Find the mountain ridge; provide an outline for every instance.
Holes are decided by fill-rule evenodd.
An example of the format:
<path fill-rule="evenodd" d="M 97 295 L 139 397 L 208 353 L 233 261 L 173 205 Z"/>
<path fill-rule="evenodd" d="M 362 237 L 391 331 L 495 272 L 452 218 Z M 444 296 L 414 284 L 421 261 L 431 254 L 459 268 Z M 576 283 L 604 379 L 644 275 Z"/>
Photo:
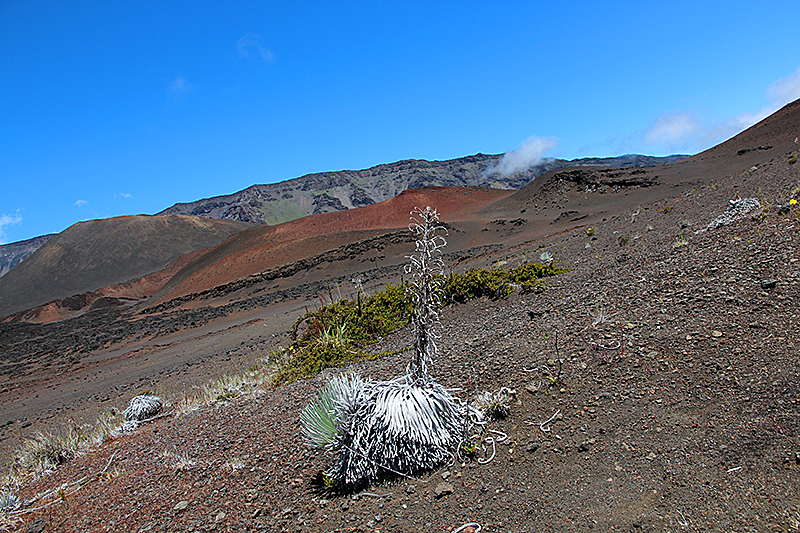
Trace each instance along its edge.
<path fill-rule="evenodd" d="M 7 244 L 0 245 L 0 278 L 31 255 L 49 240 L 57 234 L 49 234 Z"/>
<path fill-rule="evenodd" d="M 229 236 L 251 226 L 244 222 L 203 219 L 178 215 L 157 216 L 145 215 L 128 216 L 80 222 L 51 238 L 28 258 L 0 279 L 0 316 L 4 316 L 58 299 L 62 299 L 141 277 L 162 269 L 171 262 L 188 253 L 214 246 Z"/>
<path fill-rule="evenodd" d="M 684 155 L 673 155 L 661 157 L 632 154 L 606 158 L 584 158 L 572 160 L 544 159 L 529 169 L 506 176 L 485 171 L 501 159 L 503 155 L 488 155 L 480 153 L 455 159 L 436 161 L 410 159 L 378 165 L 363 170 L 345 170 L 314 173 L 272 184 L 256 184 L 235 193 L 197 200 L 193 202 L 177 203 L 157 214 L 180 214 L 274 225 L 311 215 L 356 208 L 381 202 L 397 196 L 401 191 L 429 186 L 473 186 L 512 190 L 519 190 L 537 177 L 552 170 L 569 166 L 610 166 L 624 168 L 635 168 L 672 162 L 688 157 Z"/>

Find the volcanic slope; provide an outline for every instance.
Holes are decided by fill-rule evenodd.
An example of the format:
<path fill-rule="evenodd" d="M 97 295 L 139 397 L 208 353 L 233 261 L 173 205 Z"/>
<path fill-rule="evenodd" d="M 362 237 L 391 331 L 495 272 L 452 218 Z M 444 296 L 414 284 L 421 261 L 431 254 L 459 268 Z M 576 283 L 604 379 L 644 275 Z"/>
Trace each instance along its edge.
<path fill-rule="evenodd" d="M 172 261 L 188 253 L 214 246 L 231 235 L 251 227 L 249 223 L 205 219 L 179 215 L 157 216 L 138 215 L 88 221 L 75 224 L 52 238 L 24 261 L 0 278 L 0 317 L 54 300 L 68 297 L 144 276 L 162 269 Z"/>
<path fill-rule="evenodd" d="M 153 299 L 154 303 L 211 289 L 215 287 L 313 257 L 318 257 L 332 250 L 365 241 L 383 249 L 385 245 L 373 241 L 380 236 L 400 231 L 407 233 L 410 212 L 416 207 L 435 206 L 444 222 L 479 227 L 482 218 L 474 216 L 478 210 L 509 195 L 514 191 L 471 187 L 428 187 L 420 189 L 407 190 L 387 201 L 356 209 L 315 215 L 273 226 L 257 226 L 233 236 L 214 248 L 197 257 L 171 279 Z M 457 246 L 470 244 L 464 231 L 454 234 L 451 244 Z"/>
<path fill-rule="evenodd" d="M 485 208 L 480 214 L 490 216 L 517 211 L 525 215 L 534 227 L 539 223 L 550 227 L 550 233 L 577 225 L 592 225 L 619 214 L 627 212 L 634 217 L 642 205 L 719 180 L 742 171 L 752 171 L 762 165 L 783 157 L 799 147 L 797 137 L 800 132 L 800 100 L 789 104 L 757 124 L 715 147 L 693 156 L 658 166 L 626 169 L 595 166 L 565 167 L 550 171 L 530 183 L 516 193 Z"/>
<path fill-rule="evenodd" d="M 800 513 L 800 378 L 797 362 L 800 285 L 800 206 L 789 201 L 800 199 L 799 145 L 793 144 L 800 122 L 794 103 L 760 125 L 760 132 L 699 155 L 697 165 L 674 169 L 676 182 L 648 186 L 615 183 L 601 196 L 615 198 L 592 232 L 579 227 L 589 219 L 562 218 L 564 195 L 556 188 L 542 187 L 533 204 L 555 206 L 547 238 L 530 240 L 476 257 L 471 266 L 482 267 L 504 261 L 510 267 L 550 251 L 573 270 L 547 280 L 542 291 L 448 306 L 442 313 L 438 359 L 432 367 L 435 379 L 466 401 L 485 391 L 515 390 L 508 417 L 489 422 L 475 444 L 476 457 L 459 459 L 437 471 L 374 485 L 361 494 L 341 496 L 326 491 L 321 479 L 334 457 L 304 446 L 300 421 L 304 408 L 336 373 L 353 370 L 367 379 L 390 380 L 409 363 L 410 328 L 388 336 L 372 349 L 387 355 L 281 387 L 250 393 L 246 386 L 224 390 L 211 404 L 184 415 L 165 414 L 131 434 L 114 439 L 18 491 L 20 500 L 34 501 L 19 514 L 19 531 L 380 531 L 453 531 L 473 521 L 484 531 L 796 531 Z M 219 333 L 253 357 L 271 350 L 266 318 L 247 331 L 232 329 Z M 502 198 L 491 210 L 482 235 L 507 243 L 511 212 L 526 208 Z M 181 367 L 181 386 L 193 375 L 209 375 L 209 361 Z M 73 372 L 83 394 L 93 378 L 80 359 Z M 170 348 L 155 345 L 148 353 L 130 357 L 137 368 Z M 172 350 L 211 357 L 194 338 Z M 45 386 L 20 397 L 51 408 Z M 752 211 L 735 216 L 738 198 L 751 200 Z M 107 401 L 124 407 L 136 387 Z M 659 191 L 665 197 L 647 204 L 637 195 Z M 166 392 L 164 372 L 151 380 Z M 242 352 L 215 350 L 223 358 L 235 358 Z M 21 427 L 16 421 L 1 430 Z"/>
<path fill-rule="evenodd" d="M 457 230 L 451 237 L 451 250 L 494 244 L 510 246 L 575 228 L 593 225 L 624 213 L 635 218 L 641 206 L 751 168 L 791 151 L 800 121 L 800 102 L 788 105 L 763 121 L 722 144 L 694 156 L 651 167 L 619 168 L 580 165 L 547 172 L 518 191 L 494 191 L 477 188 L 427 188 L 405 192 L 394 199 L 360 208 L 311 216 L 272 227 L 256 227 L 233 237 L 192 261 L 163 287 L 152 300 L 153 304 L 204 291 L 273 269 L 293 261 L 304 260 L 363 239 L 373 239 L 382 232 L 404 228 L 407 224 L 406 215 L 414 206 L 436 205 L 445 220 Z M 331 269 L 317 267 L 319 280 Z"/>

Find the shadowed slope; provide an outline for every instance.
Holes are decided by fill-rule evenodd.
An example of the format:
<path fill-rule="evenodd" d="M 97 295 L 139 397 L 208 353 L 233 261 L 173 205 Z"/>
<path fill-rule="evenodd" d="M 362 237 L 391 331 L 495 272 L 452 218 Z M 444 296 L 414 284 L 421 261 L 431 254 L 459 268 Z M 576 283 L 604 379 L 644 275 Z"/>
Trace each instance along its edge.
<path fill-rule="evenodd" d="M 54 300 L 90 291 L 109 285 L 120 283 L 158 271 L 174 260 L 188 253 L 213 246 L 227 237 L 252 226 L 241 222 L 211 220 L 185 216 L 150 216 L 140 215 L 82 222 L 74 225 L 51 239 L 31 256 L 0 279 L 0 317 Z"/>

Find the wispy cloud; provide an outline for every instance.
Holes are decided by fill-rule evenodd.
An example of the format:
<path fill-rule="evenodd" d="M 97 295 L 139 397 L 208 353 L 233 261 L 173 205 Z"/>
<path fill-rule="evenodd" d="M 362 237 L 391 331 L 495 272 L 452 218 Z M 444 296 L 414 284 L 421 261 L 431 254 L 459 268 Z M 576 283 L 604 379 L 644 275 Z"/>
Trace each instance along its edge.
<path fill-rule="evenodd" d="M 260 34 L 254 33 L 248 33 L 238 40 L 236 45 L 238 53 L 240 57 L 254 61 L 258 63 L 267 64 L 272 63 L 275 59 L 275 55 L 265 44 Z"/>
<path fill-rule="evenodd" d="M 663 114 L 657 119 L 654 125 L 644 136 L 645 142 L 654 143 L 679 144 L 685 139 L 696 136 L 702 128 L 693 114 L 689 113 L 673 113 L 671 114 Z"/>
<path fill-rule="evenodd" d="M 487 176 L 496 173 L 506 176 L 510 175 L 516 172 L 523 171 L 534 166 L 540 162 L 545 154 L 558 146 L 558 142 L 552 138 L 533 136 L 523 142 L 519 148 L 505 153 L 500 160 L 486 168 L 483 172 L 483 176 Z"/>
<path fill-rule="evenodd" d="M 132 195 L 128 193 L 118 193 L 114 194 L 114 200 L 123 199 L 131 199 L 132 197 Z"/>
<path fill-rule="evenodd" d="M 83 199 L 79 199 L 75 201 L 73 205 L 79 208 L 82 208 L 86 206 L 89 202 Z"/>
<path fill-rule="evenodd" d="M 7 244 L 7 237 L 4 230 L 5 227 L 16 224 L 21 223 L 23 217 L 18 213 L 10 215 L 6 214 L 0 214 L 0 245 Z"/>
<path fill-rule="evenodd" d="M 192 84 L 187 81 L 185 77 L 179 76 L 170 82 L 168 87 L 171 93 L 182 94 L 190 92 L 193 88 Z"/>
<path fill-rule="evenodd" d="M 785 105 L 800 98 L 800 66 L 793 73 L 770 84 L 765 92 L 769 104 L 756 112 L 746 112 L 727 118 L 715 123 L 703 123 L 695 112 L 678 112 L 664 113 L 656 119 L 651 128 L 641 136 L 641 141 L 648 145 L 671 151 L 688 151 L 693 152 L 703 150 L 737 134 L 769 116 Z"/>

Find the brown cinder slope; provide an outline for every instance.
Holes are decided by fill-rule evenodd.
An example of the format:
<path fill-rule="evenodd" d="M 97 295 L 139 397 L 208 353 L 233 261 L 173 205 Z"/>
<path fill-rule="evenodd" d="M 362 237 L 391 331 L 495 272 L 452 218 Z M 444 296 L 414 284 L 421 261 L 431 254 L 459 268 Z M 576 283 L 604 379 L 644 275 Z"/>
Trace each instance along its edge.
<path fill-rule="evenodd" d="M 331 249 L 388 231 L 404 228 L 408 225 L 409 212 L 417 206 L 435 205 L 445 223 L 474 218 L 478 210 L 509 195 L 513 191 L 471 187 L 427 187 L 420 189 L 408 190 L 389 200 L 361 208 L 306 217 L 275 226 L 257 226 L 233 236 L 214 248 L 196 258 L 164 286 L 153 299 L 154 303 L 194 292 L 198 292 L 291 262 L 322 253 Z"/>
<path fill-rule="evenodd" d="M 338 369 L 284 387 L 233 397 L 226 393 L 212 405 L 185 416 L 165 416 L 70 463 L 20 491 L 20 499 L 35 501 L 20 519 L 18 531 L 304 531 L 452 531 L 471 521 L 485 531 L 796 531 L 800 513 L 800 372 L 797 361 L 800 283 L 798 206 L 782 209 L 798 192 L 800 164 L 790 162 L 800 145 L 757 149 L 770 143 L 754 137 L 756 161 L 709 184 L 689 185 L 702 175 L 683 175 L 673 193 L 654 203 L 642 205 L 638 216 L 617 216 L 597 225 L 595 233 L 563 231 L 479 258 L 484 265 L 503 259 L 510 267 L 543 251 L 554 252 L 573 271 L 548 279 L 544 291 L 513 295 L 502 301 L 482 299 L 444 309 L 434 376 L 442 385 L 464 387 L 455 393 L 467 401 L 477 393 L 507 387 L 518 391 L 507 418 L 490 422 L 476 446 L 477 458 L 457 460 L 440 470 L 376 485 L 353 497 L 326 493 L 320 477 L 333 458 L 304 446 L 300 421 L 302 411 Z M 408 329 L 387 336 L 373 351 L 389 354 L 348 368 L 371 380 L 395 377 L 408 362 Z M 760 198 L 761 209 L 727 225 L 709 226 L 737 198 Z M 771 133 L 794 138 L 800 122 L 788 121 Z M 239 337 L 255 353 L 269 346 L 253 337 Z M 546 199 L 563 203 L 563 195 Z"/>
<path fill-rule="evenodd" d="M 229 236 L 252 226 L 248 223 L 204 219 L 180 215 L 158 216 L 137 215 L 82 222 L 74 225 L 54 237 L 22 263 L 0 278 L 0 317 L 51 301 L 137 278 L 164 268 L 170 262 L 190 252 L 214 246 Z"/>
<path fill-rule="evenodd" d="M 544 220 L 548 208 L 550 215 L 569 214 L 560 218 L 562 223 L 580 219 L 586 224 L 593 224 L 600 220 L 677 193 L 683 190 L 688 190 L 758 166 L 798 149 L 795 140 L 800 130 L 800 99 L 787 105 L 772 115 L 728 140 L 694 156 L 652 167 L 622 169 L 596 166 L 563 167 L 544 174 L 513 194 L 484 209 L 482 214 L 493 215 L 525 211 L 527 217 L 535 217 L 538 212 Z"/>

